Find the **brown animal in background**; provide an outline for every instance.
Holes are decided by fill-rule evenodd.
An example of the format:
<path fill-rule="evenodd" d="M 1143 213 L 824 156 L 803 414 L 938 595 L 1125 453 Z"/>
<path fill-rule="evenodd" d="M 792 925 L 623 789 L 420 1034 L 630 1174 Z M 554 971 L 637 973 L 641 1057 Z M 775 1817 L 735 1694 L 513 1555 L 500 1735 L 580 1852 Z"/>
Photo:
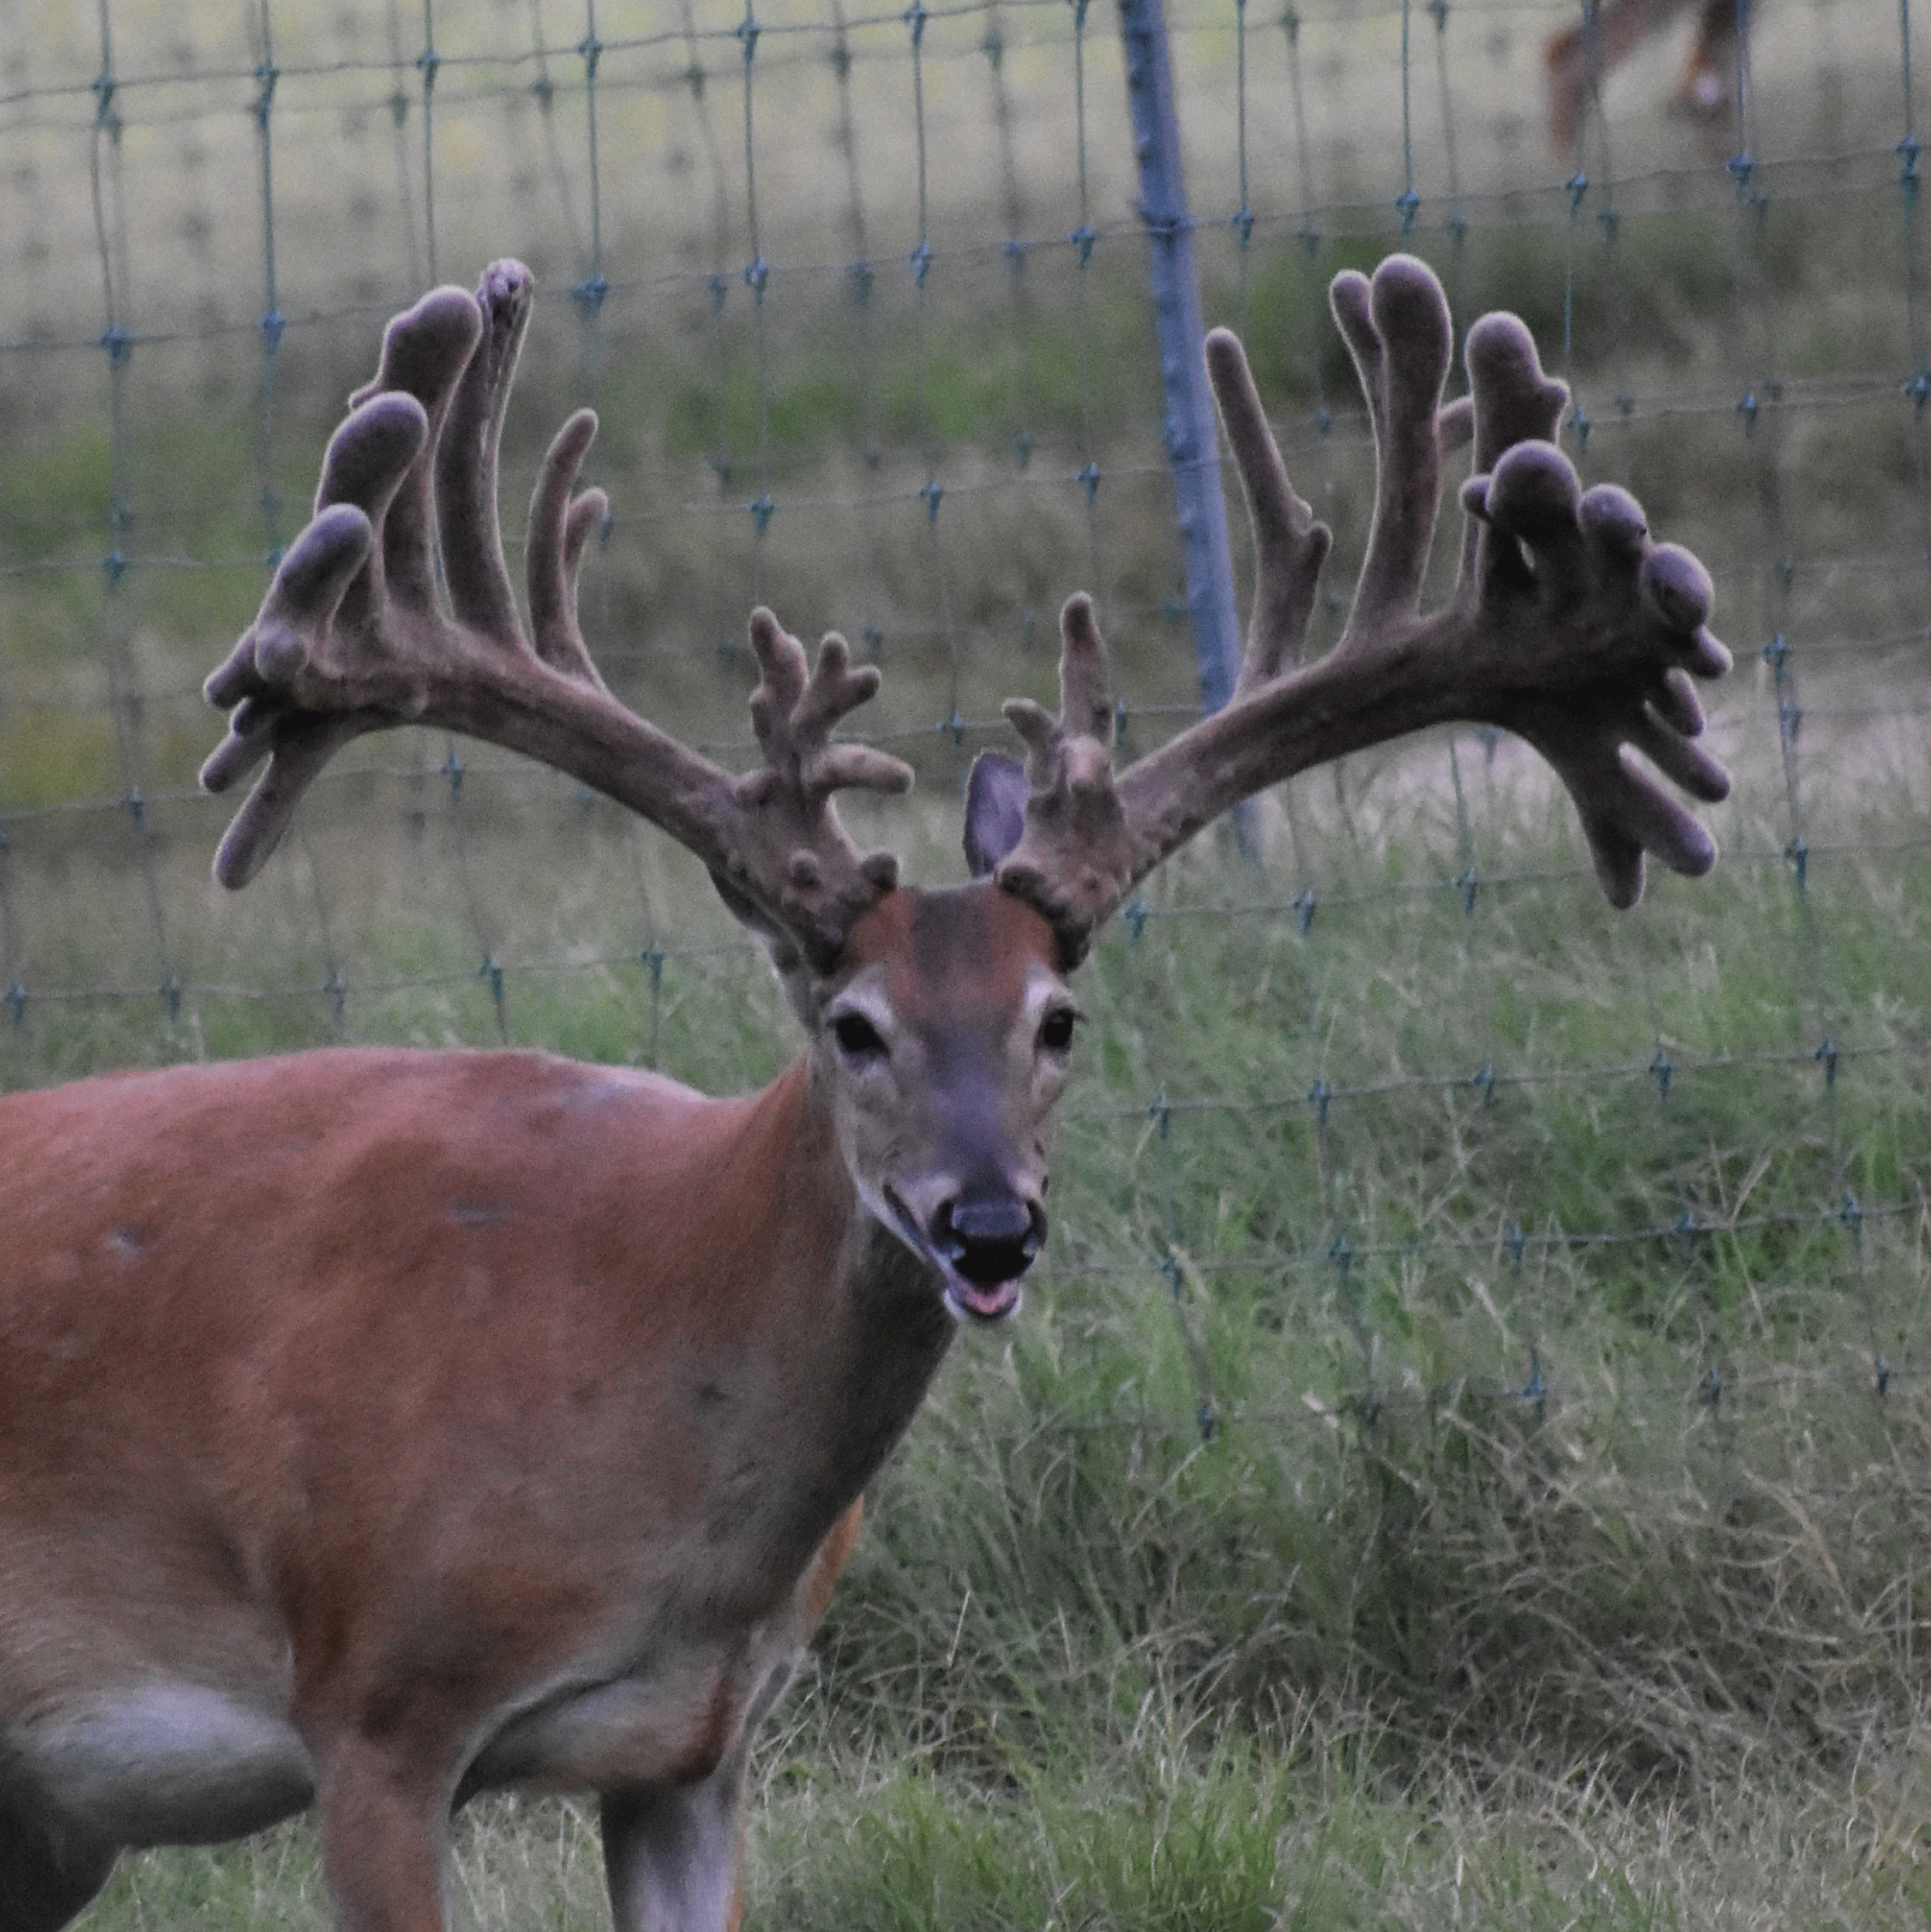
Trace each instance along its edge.
<path fill-rule="evenodd" d="M 664 736 L 611 696 L 580 637 L 574 579 L 604 498 L 569 494 L 595 422 L 573 416 L 544 463 L 531 514 L 527 631 L 518 619 L 495 515 L 497 436 L 531 301 L 526 272 L 498 263 L 476 297 L 442 288 L 390 325 L 381 372 L 330 442 L 315 514 L 208 695 L 233 715 L 203 777 L 218 791 L 268 760 L 216 862 L 231 886 L 256 871 L 328 755 L 360 732 L 425 722 L 533 754 L 659 824 L 702 859 L 735 913 L 765 938 L 809 1039 L 801 1059 L 759 1095 L 712 1100 L 653 1074 L 524 1053 L 351 1050 L 107 1077 L 0 1103 L 0 1932 L 51 1932 L 82 1907 L 123 1848 L 232 1838 L 313 1804 L 337 1924 L 347 1932 L 430 1932 L 442 1925 L 448 1819 L 473 1794 L 504 1787 L 596 1793 L 618 1932 L 719 1932 L 738 1921 L 741 1797 L 754 1731 L 787 1679 L 857 1531 L 860 1493 L 911 1419 L 957 1327 L 1008 1317 L 1046 1232 L 1047 1133 L 1078 1020 L 1069 982 L 1099 925 L 1160 859 L 1237 802 L 1313 764 L 1441 720 L 1507 725 L 1543 750 L 1571 789 L 1610 899 L 1636 897 L 1645 851 L 1691 874 L 1712 863 L 1709 837 L 1638 758 L 1708 800 L 1725 793 L 1688 681 L 1728 663 L 1706 629 L 1709 579 L 1687 551 L 1654 545 L 1627 493 L 1579 485 L 1551 442 L 1564 400 L 1513 317 L 1489 316 L 1468 337 L 1471 400 L 1440 409 L 1452 338 L 1441 288 L 1422 263 L 1399 256 L 1332 291 L 1369 398 L 1379 459 L 1375 524 L 1346 635 L 1321 662 L 1296 663 L 1329 538 L 1290 488 L 1237 341 L 1210 337 L 1212 374 L 1248 500 L 1259 563 L 1253 629 L 1235 701 L 1116 775 L 1104 651 L 1085 597 L 1065 606 L 1059 712 L 1010 703 L 1027 760 L 982 759 L 966 800 L 972 883 L 920 890 L 852 846 L 831 803 L 838 789 L 904 790 L 906 767 L 832 731 L 877 683 L 827 637 L 815 667 L 767 611 L 752 614 L 761 768 L 736 777 Z M 1418 611 L 1445 445 L 1473 437 L 1461 586 L 1441 611 Z"/>
<path fill-rule="evenodd" d="M 1693 3 L 1690 0 L 1586 0 L 1585 20 L 1551 38 L 1544 49 L 1550 140 L 1559 153 L 1569 153 L 1578 145 L 1585 116 L 1609 73 L 1646 39 L 1664 29 Z M 1731 134 L 1747 5 L 1736 0 L 1701 0 L 1696 6 L 1696 27 L 1685 69 L 1669 102 L 1673 111 L 1702 123 L 1719 141 Z"/>

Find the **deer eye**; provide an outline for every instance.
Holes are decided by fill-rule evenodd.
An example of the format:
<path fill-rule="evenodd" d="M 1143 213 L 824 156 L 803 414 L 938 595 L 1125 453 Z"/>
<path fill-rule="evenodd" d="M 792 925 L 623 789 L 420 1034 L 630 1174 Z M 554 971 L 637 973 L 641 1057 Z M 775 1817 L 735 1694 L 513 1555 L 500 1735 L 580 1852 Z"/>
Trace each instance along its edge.
<path fill-rule="evenodd" d="M 832 1032 L 841 1052 L 850 1060 L 862 1062 L 885 1058 L 889 1055 L 887 1044 L 874 1024 L 861 1013 L 847 1011 L 837 1016 L 832 1023 Z"/>
<path fill-rule="evenodd" d="M 1073 1008 L 1056 1008 L 1046 1014 L 1041 1021 L 1038 1035 L 1038 1044 L 1042 1050 L 1056 1054 L 1067 1053 L 1072 1045 L 1078 1014 Z"/>

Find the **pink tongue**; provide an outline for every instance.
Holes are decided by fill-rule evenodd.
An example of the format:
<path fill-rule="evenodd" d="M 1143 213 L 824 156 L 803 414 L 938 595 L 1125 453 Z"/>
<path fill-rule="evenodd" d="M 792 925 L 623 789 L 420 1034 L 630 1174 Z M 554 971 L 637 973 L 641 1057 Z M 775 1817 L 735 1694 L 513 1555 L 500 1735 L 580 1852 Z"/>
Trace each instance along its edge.
<path fill-rule="evenodd" d="M 1007 1312 L 1016 1299 L 1019 1284 L 1014 1279 L 982 1286 L 960 1279 L 954 1281 L 953 1291 L 959 1302 L 975 1315 L 982 1319 L 995 1319 Z"/>

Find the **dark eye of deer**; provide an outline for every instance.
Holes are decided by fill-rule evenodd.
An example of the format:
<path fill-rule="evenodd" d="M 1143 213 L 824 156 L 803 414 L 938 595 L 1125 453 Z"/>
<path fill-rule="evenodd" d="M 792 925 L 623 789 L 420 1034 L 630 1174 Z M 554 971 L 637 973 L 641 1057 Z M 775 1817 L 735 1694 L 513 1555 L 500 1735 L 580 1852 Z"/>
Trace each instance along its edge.
<path fill-rule="evenodd" d="M 1038 1037 L 1038 1045 L 1044 1050 L 1057 1054 L 1069 1050 L 1073 1041 L 1077 1014 L 1071 1009 L 1062 1008 L 1049 1013 L 1041 1022 Z"/>
<path fill-rule="evenodd" d="M 833 1022 L 832 1031 L 840 1050 L 849 1059 L 863 1060 L 886 1057 L 888 1050 L 885 1041 L 873 1023 L 861 1014 L 849 1012 L 838 1016 Z"/>

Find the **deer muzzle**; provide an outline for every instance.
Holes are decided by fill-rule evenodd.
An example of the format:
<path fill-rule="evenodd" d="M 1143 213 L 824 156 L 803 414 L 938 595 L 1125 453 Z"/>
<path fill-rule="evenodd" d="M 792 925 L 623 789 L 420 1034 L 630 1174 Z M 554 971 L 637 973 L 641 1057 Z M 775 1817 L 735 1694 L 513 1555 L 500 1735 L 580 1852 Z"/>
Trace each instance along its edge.
<path fill-rule="evenodd" d="M 1048 1225 L 1043 1206 L 1007 1189 L 968 1191 L 941 1202 L 931 1217 L 927 1233 L 931 1248 L 946 1266 L 946 1299 L 956 1312 L 978 1321 L 997 1321 L 1010 1313 L 1019 1300 L 1019 1281 L 1044 1245 Z"/>

